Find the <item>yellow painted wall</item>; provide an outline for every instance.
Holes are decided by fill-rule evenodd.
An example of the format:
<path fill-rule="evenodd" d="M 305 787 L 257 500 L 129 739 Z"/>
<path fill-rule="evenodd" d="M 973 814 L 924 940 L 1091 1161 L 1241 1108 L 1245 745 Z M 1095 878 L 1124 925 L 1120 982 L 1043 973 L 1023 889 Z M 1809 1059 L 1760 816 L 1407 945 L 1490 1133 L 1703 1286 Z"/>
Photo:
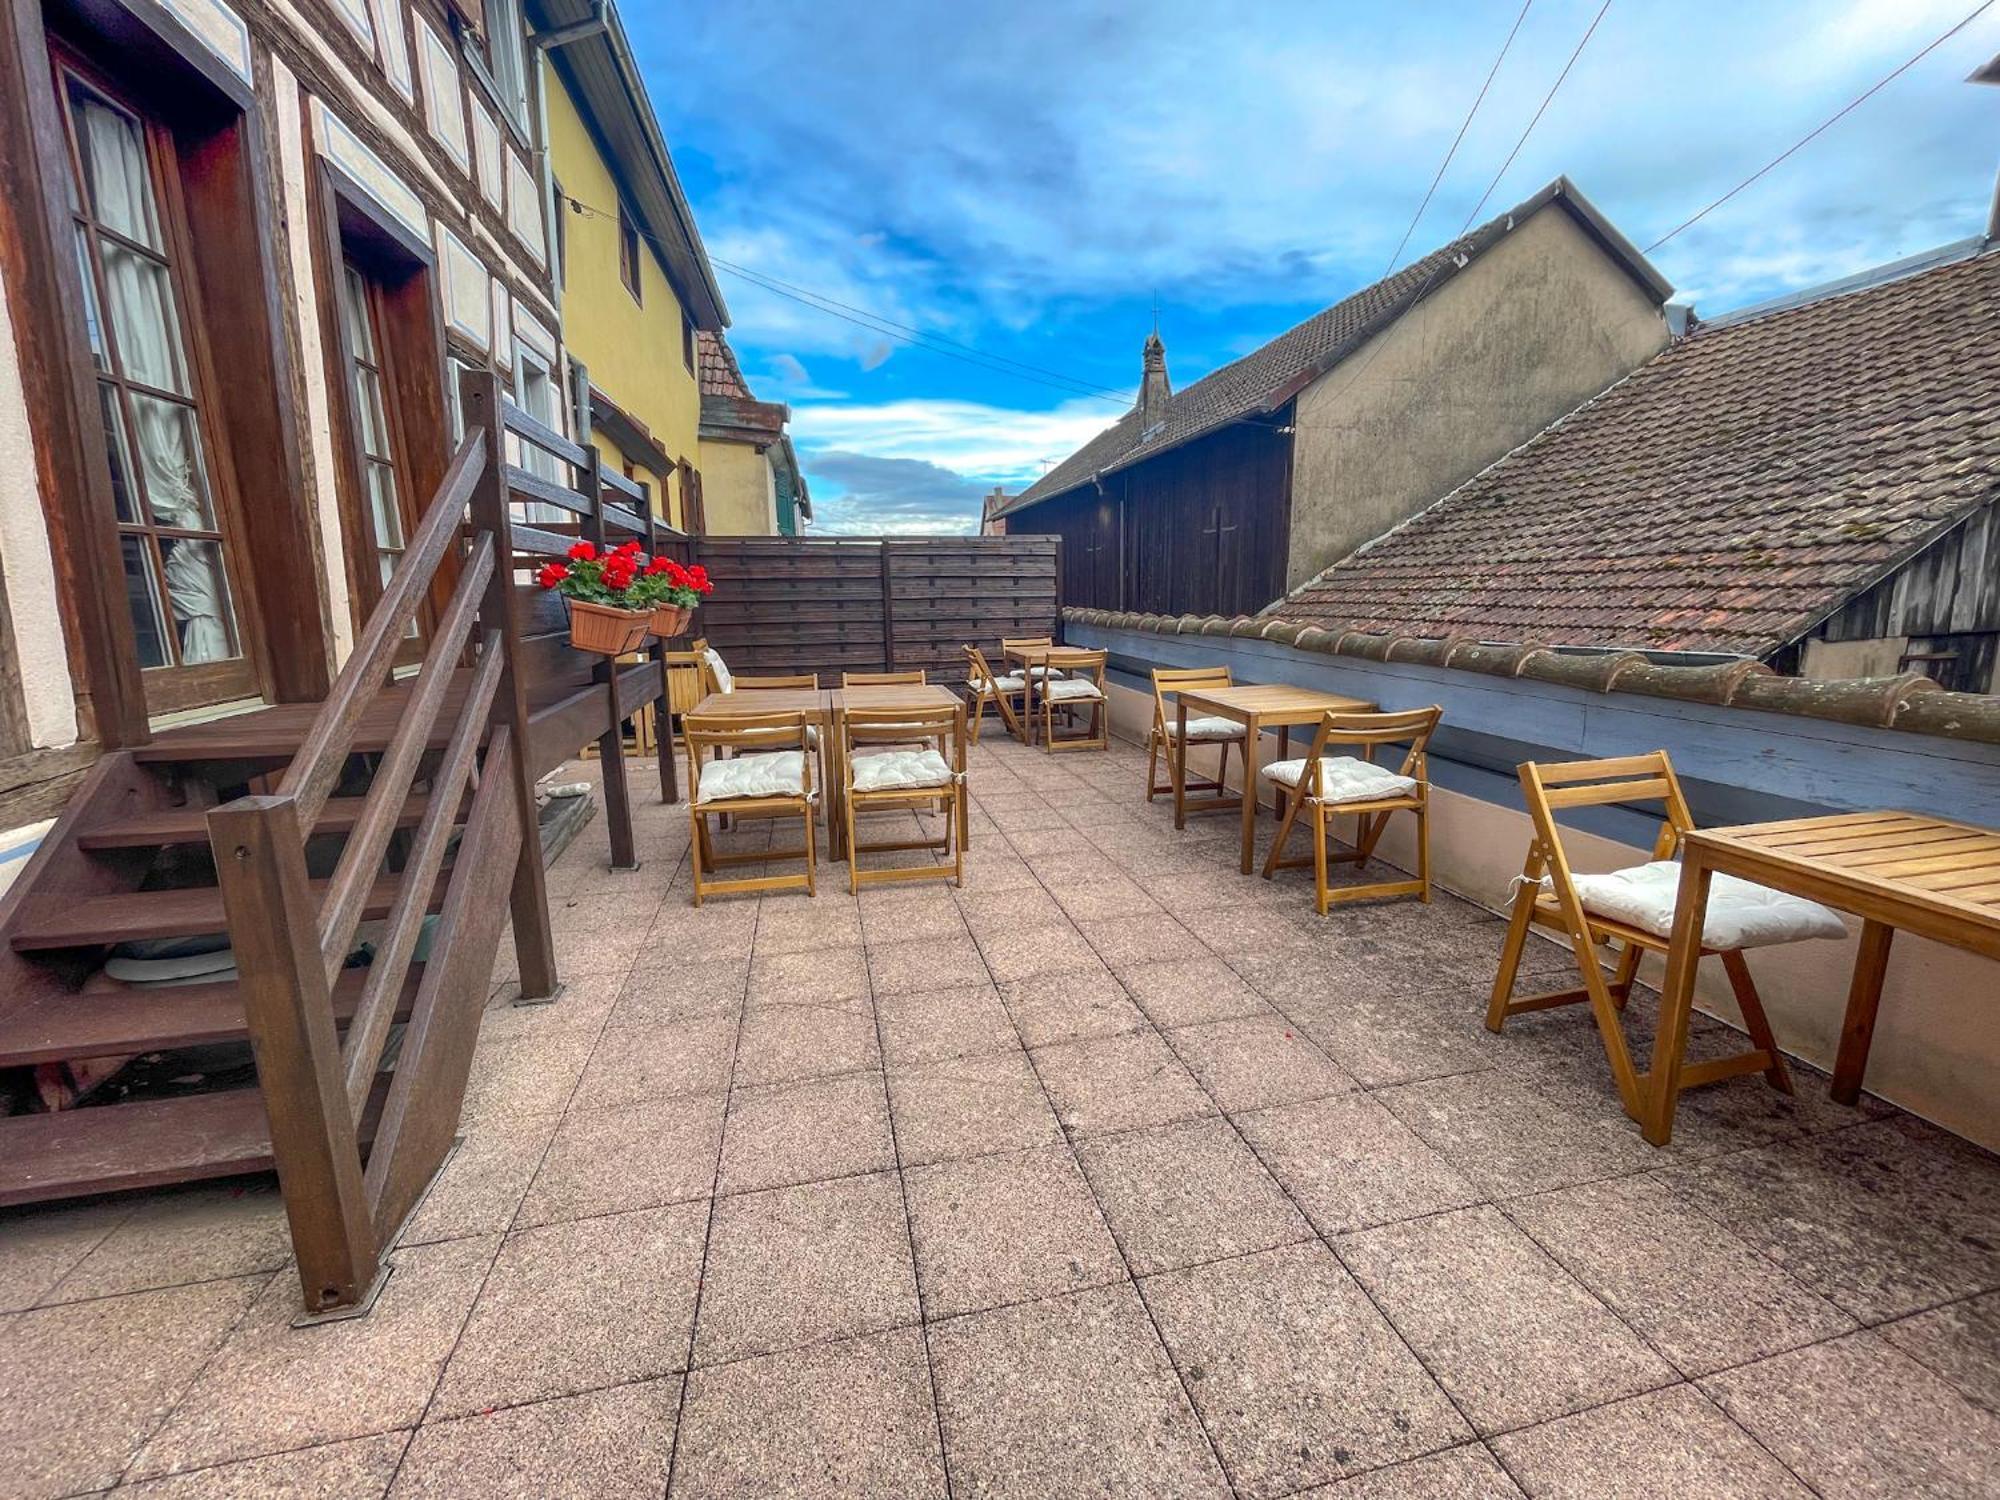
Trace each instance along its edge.
<path fill-rule="evenodd" d="M 543 59 L 551 168 L 566 194 L 600 213 L 577 213 L 562 206 L 566 275 L 561 293 L 565 342 L 570 352 L 587 366 L 591 381 L 625 411 L 644 424 L 672 459 L 686 458 L 698 465 L 699 392 L 696 379 L 683 360 L 680 306 L 656 252 L 642 234 L 641 300 L 636 303 L 619 276 L 617 211 L 620 199 L 615 179 L 559 74 Z M 682 525 L 677 484 L 661 482 L 642 466 L 637 476 L 650 482 L 658 507 L 674 525 Z M 599 433 L 595 442 L 610 468 L 621 473 L 625 455 Z"/>
<path fill-rule="evenodd" d="M 720 535 L 772 535 L 777 532 L 772 475 L 767 457 L 752 444 L 711 439 L 701 441 L 698 465 L 702 473 L 703 510 L 709 533 Z"/>

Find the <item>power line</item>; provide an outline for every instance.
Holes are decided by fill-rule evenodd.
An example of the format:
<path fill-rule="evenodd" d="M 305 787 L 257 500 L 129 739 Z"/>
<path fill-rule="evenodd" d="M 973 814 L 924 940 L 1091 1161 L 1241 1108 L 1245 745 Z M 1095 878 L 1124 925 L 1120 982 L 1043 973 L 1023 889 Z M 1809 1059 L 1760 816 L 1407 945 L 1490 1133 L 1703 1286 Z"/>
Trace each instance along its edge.
<path fill-rule="evenodd" d="M 1462 226 L 1461 233 L 1470 228 L 1535 128 L 1610 7 L 1611 0 L 1605 0 L 1514 146 Z"/>
<path fill-rule="evenodd" d="M 711 256 L 712 263 L 772 293 L 913 348 L 954 359 L 988 371 L 1047 386 L 1070 395 L 1090 396 L 1122 407 L 1131 405 L 1131 397 L 1054 371 L 1026 365 L 890 319 L 821 294 Z M 587 217 L 610 219 L 618 217 L 563 192 L 561 198 L 571 209 Z M 656 237 L 634 224 L 632 229 L 666 254 Z"/>
<path fill-rule="evenodd" d="M 1984 0 L 1966 16 L 1777 156 L 1670 231 L 1644 248 L 1648 255 L 1699 221 L 1775 168 L 1970 24 L 1993 5 L 1994 0 Z"/>
<path fill-rule="evenodd" d="M 1385 277 L 1393 271 L 1465 136 L 1532 5 L 1533 0 L 1525 0 L 1520 11 L 1444 158 L 1431 181 L 1415 214 L 1403 233 L 1384 273 Z"/>

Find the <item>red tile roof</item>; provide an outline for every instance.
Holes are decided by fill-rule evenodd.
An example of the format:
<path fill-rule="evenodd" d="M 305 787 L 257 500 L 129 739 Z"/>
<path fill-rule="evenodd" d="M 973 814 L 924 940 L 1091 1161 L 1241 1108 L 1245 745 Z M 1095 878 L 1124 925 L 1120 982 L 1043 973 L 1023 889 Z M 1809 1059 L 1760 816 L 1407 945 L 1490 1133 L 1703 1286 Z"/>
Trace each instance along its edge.
<path fill-rule="evenodd" d="M 755 399 L 744 378 L 733 351 L 721 334 L 705 330 L 696 330 L 698 380 L 700 393 L 704 396 L 724 396 L 747 400 Z"/>
<path fill-rule="evenodd" d="M 1278 618 L 1327 626 L 1509 641 L 1735 652 L 1762 658 L 1787 645 L 1955 521 L 2000 495 L 2000 253 L 1987 253 L 1867 288 L 1695 332 L 1423 512 L 1324 572 L 1273 609 Z"/>

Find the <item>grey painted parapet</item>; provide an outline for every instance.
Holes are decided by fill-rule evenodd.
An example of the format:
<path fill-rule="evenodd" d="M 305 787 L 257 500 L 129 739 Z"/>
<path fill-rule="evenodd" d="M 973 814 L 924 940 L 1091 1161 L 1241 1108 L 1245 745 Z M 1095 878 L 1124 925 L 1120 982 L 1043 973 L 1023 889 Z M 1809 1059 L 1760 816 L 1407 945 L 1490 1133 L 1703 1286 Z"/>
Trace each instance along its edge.
<path fill-rule="evenodd" d="M 1901 680 L 1812 685 L 1770 676 L 1752 662 L 1705 667 L 1658 666 L 1641 656 L 1570 657 L 1522 648 L 1390 638 L 1338 639 L 1330 632 L 1271 621 L 1117 616 L 1074 610 L 1065 615 L 1064 636 L 1070 644 L 1110 650 L 1115 662 L 1141 675 L 1152 666 L 1229 665 L 1239 682 L 1286 682 L 1369 699 L 1390 710 L 1441 703 L 1446 726 L 1435 743 L 1433 777 L 1443 786 L 1518 808 L 1520 790 L 1508 772 L 1515 760 L 1611 757 L 1665 748 L 1685 781 L 1699 823 L 1734 823 L 1836 810 L 1896 807 L 2000 827 L 2000 744 L 1986 739 L 1988 700 L 1918 688 Z M 1640 816 L 1616 811 L 1577 825 L 1637 843 Z M 1801 708 L 1801 690 L 1815 701 Z"/>

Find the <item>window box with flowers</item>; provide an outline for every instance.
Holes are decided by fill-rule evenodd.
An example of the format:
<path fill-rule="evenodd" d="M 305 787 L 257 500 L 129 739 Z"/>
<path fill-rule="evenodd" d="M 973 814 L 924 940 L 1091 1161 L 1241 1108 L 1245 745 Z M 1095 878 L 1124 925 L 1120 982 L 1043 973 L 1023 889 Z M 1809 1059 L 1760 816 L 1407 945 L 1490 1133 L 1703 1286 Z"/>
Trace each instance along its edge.
<path fill-rule="evenodd" d="M 550 561 L 534 575 L 538 586 L 561 593 L 569 614 L 573 648 L 616 657 L 637 648 L 648 636 L 652 605 L 634 591 L 634 584 L 648 563 L 636 541 L 602 553 L 592 542 L 580 541 L 569 550 L 567 561 Z"/>
<path fill-rule="evenodd" d="M 646 563 L 631 592 L 653 609 L 649 629 L 664 640 L 680 636 L 688 630 L 693 610 L 703 598 L 713 592 L 713 585 L 703 565 L 684 566 L 670 558 L 659 556 Z"/>

